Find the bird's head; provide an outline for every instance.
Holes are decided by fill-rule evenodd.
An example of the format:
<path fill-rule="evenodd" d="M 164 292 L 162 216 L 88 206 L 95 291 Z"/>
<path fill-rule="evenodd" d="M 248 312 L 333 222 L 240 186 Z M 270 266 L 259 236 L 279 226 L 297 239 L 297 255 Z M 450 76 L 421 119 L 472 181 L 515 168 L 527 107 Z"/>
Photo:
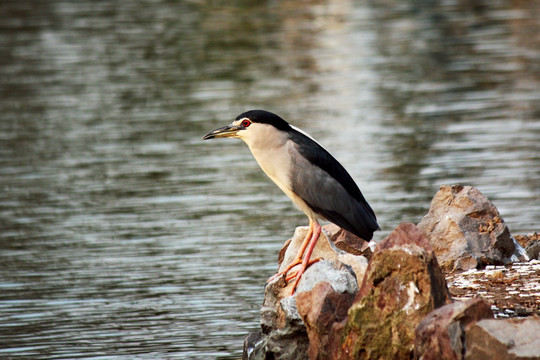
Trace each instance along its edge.
<path fill-rule="evenodd" d="M 214 130 L 203 136 L 203 140 L 226 137 L 235 138 L 239 138 L 243 140 L 249 145 L 255 142 L 270 138 L 274 138 L 280 134 L 284 134 L 291 129 L 290 125 L 278 115 L 262 110 L 250 110 L 239 115 L 231 124 Z"/>

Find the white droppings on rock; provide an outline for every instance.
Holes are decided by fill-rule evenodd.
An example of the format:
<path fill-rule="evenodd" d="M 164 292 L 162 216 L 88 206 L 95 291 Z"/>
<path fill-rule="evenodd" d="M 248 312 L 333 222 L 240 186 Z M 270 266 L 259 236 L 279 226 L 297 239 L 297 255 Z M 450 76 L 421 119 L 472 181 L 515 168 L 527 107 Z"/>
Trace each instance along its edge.
<path fill-rule="evenodd" d="M 415 294 L 419 294 L 419 290 L 415 284 L 411 281 L 407 290 L 408 300 L 402 310 L 404 310 L 408 315 L 411 311 L 419 309 L 419 304 L 415 302 Z"/>

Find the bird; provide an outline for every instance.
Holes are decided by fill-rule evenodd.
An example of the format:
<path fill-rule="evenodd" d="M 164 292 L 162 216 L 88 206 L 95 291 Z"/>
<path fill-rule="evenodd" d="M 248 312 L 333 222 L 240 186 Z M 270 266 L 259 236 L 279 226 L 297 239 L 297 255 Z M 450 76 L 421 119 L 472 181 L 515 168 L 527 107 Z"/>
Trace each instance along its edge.
<path fill-rule="evenodd" d="M 282 271 L 271 277 L 268 281 L 284 275 L 287 282 L 295 278 L 291 294 L 294 294 L 301 277 L 307 268 L 320 259 L 310 260 L 311 256 L 321 232 L 320 220 L 326 220 L 367 241 L 371 240 L 375 231 L 380 230 L 375 213 L 350 175 L 334 157 L 310 135 L 271 112 L 263 110 L 249 110 L 237 116 L 232 123 L 209 132 L 201 140 L 220 138 L 239 138 L 245 142 L 264 173 L 290 198 L 294 205 L 306 214 L 309 220 L 308 232 L 293 261 Z M 299 264 L 299 269 L 291 275 L 286 274 Z"/>

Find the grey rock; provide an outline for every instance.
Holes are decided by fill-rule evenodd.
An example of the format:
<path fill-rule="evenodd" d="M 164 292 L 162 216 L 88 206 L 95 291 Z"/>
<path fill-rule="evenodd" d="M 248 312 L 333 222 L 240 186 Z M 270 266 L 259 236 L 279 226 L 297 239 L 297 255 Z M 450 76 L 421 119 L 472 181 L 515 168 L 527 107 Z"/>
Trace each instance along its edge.
<path fill-rule="evenodd" d="M 298 322 L 302 324 L 302 320 L 298 311 L 296 304 L 296 296 L 290 296 L 285 298 L 280 301 L 280 305 L 285 315 L 285 321 L 288 323 Z"/>
<path fill-rule="evenodd" d="M 358 286 L 353 270 L 343 266 L 342 270 L 335 269 L 330 261 L 323 260 L 314 264 L 307 269 L 299 283 L 295 296 L 299 293 L 304 291 L 308 291 L 314 288 L 319 282 L 328 282 L 336 292 L 354 294 L 358 291 Z"/>
<path fill-rule="evenodd" d="M 530 259 L 540 259 L 540 241 L 536 241 L 527 246 L 526 251 Z"/>
<path fill-rule="evenodd" d="M 244 345 L 243 360 L 264 360 L 269 358 L 278 360 L 295 359 L 307 359 L 307 354 L 309 343 L 305 326 L 300 316 L 296 307 L 295 297 L 280 298 L 280 282 L 284 280 L 278 280 L 268 284 L 265 293 L 265 298 L 261 312 L 261 324 L 262 332 L 249 334 L 244 341 Z"/>

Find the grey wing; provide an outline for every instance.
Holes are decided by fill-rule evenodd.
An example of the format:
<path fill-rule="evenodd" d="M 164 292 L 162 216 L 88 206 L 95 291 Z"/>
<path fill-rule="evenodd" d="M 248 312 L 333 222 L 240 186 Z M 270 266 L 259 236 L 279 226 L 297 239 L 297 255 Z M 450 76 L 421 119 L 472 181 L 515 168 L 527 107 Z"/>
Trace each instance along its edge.
<path fill-rule="evenodd" d="M 344 229 L 368 241 L 372 239 L 373 232 L 379 228 L 375 217 L 372 210 L 364 199 L 359 200 L 353 197 L 342 184 L 320 167 L 312 164 L 304 157 L 295 155 L 293 163 L 294 168 L 291 175 L 292 187 L 293 192 L 299 196 L 311 209 L 315 213 L 322 218 L 332 222 Z M 340 164 L 342 171 L 344 171 Z"/>

